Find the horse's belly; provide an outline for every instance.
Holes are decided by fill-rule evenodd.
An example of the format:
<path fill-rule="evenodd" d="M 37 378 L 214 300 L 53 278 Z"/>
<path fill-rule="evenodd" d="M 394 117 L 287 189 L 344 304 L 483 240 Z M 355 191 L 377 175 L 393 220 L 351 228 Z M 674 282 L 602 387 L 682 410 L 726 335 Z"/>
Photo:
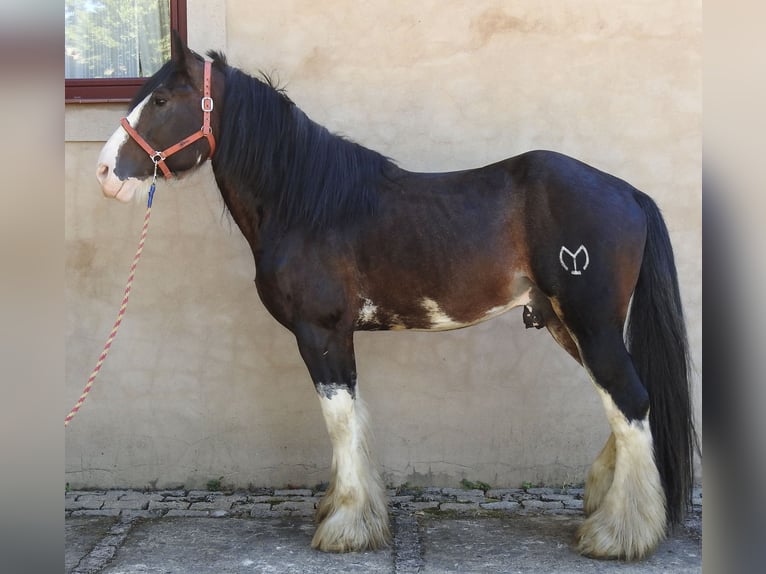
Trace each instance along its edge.
<path fill-rule="evenodd" d="M 431 322 L 430 327 L 420 328 L 415 328 L 412 330 L 431 331 L 442 331 L 462 328 L 477 324 L 502 314 L 515 307 L 526 305 L 530 300 L 530 290 L 527 291 L 503 305 L 498 305 L 482 310 L 475 319 L 468 321 L 463 321 L 457 320 L 449 316 L 440 306 L 436 301 L 428 298 L 422 298 L 421 303 L 426 312 L 428 318 Z"/>
<path fill-rule="evenodd" d="M 432 331 L 442 331 L 458 329 L 477 324 L 500 315 L 513 308 L 529 304 L 531 287 L 515 296 L 504 304 L 489 306 L 477 305 L 469 320 L 462 320 L 452 316 L 436 300 L 426 297 L 421 298 L 417 303 L 417 312 L 399 313 L 380 307 L 369 299 L 364 299 L 357 321 L 358 327 L 365 328 L 399 330 Z"/>

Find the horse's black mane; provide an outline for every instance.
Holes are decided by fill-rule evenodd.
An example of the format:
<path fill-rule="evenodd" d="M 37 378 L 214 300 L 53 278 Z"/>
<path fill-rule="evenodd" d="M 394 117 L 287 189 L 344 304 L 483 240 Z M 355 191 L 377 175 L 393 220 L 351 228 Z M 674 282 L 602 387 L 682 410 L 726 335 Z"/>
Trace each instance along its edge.
<path fill-rule="evenodd" d="M 219 141 L 213 161 L 214 170 L 225 177 L 239 192 L 250 195 L 251 199 L 260 198 L 265 207 L 272 209 L 283 226 L 305 225 L 314 230 L 322 230 L 332 225 L 355 221 L 374 212 L 377 204 L 377 185 L 392 162 L 382 155 L 334 134 L 311 120 L 265 75 L 262 81 L 228 65 L 223 54 L 212 51 L 208 53 L 216 67 L 225 73 L 225 94 L 223 98 Z"/>

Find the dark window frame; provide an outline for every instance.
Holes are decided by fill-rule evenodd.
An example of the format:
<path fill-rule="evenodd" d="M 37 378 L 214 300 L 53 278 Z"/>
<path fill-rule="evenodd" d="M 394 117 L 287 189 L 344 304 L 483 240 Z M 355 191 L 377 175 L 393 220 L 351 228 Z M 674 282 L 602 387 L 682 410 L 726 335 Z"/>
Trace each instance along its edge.
<path fill-rule="evenodd" d="M 65 78 L 65 103 L 106 103 L 117 102 L 122 103 L 130 101 L 147 78 L 81 79 L 73 79 Z M 187 0 L 170 0 L 171 30 L 177 31 L 183 41 L 187 44 Z"/>

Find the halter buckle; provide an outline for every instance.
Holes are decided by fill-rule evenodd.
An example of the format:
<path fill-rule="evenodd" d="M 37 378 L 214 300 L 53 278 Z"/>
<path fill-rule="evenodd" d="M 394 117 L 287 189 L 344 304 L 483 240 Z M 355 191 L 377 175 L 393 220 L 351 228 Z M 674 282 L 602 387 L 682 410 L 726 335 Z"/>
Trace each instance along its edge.
<path fill-rule="evenodd" d="M 203 112 L 211 112 L 214 108 L 214 103 L 212 97 L 206 96 L 201 99 L 201 108 Z"/>

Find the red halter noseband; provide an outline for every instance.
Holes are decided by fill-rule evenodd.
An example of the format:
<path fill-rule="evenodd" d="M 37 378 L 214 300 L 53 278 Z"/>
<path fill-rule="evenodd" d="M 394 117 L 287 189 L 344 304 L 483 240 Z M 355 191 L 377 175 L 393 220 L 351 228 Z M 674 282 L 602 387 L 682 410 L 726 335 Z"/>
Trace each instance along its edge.
<path fill-rule="evenodd" d="M 207 140 L 210 148 L 208 159 L 212 157 L 215 149 L 215 141 L 210 124 L 210 112 L 215 108 L 211 96 L 211 61 L 204 61 L 203 96 L 201 100 L 201 108 L 203 112 L 203 124 L 200 130 L 162 151 L 155 150 L 130 124 L 125 116 L 121 120 L 121 125 L 126 131 L 141 147 L 161 170 L 167 179 L 173 176 L 165 161 L 168 157 L 193 143 L 204 136 Z"/>

